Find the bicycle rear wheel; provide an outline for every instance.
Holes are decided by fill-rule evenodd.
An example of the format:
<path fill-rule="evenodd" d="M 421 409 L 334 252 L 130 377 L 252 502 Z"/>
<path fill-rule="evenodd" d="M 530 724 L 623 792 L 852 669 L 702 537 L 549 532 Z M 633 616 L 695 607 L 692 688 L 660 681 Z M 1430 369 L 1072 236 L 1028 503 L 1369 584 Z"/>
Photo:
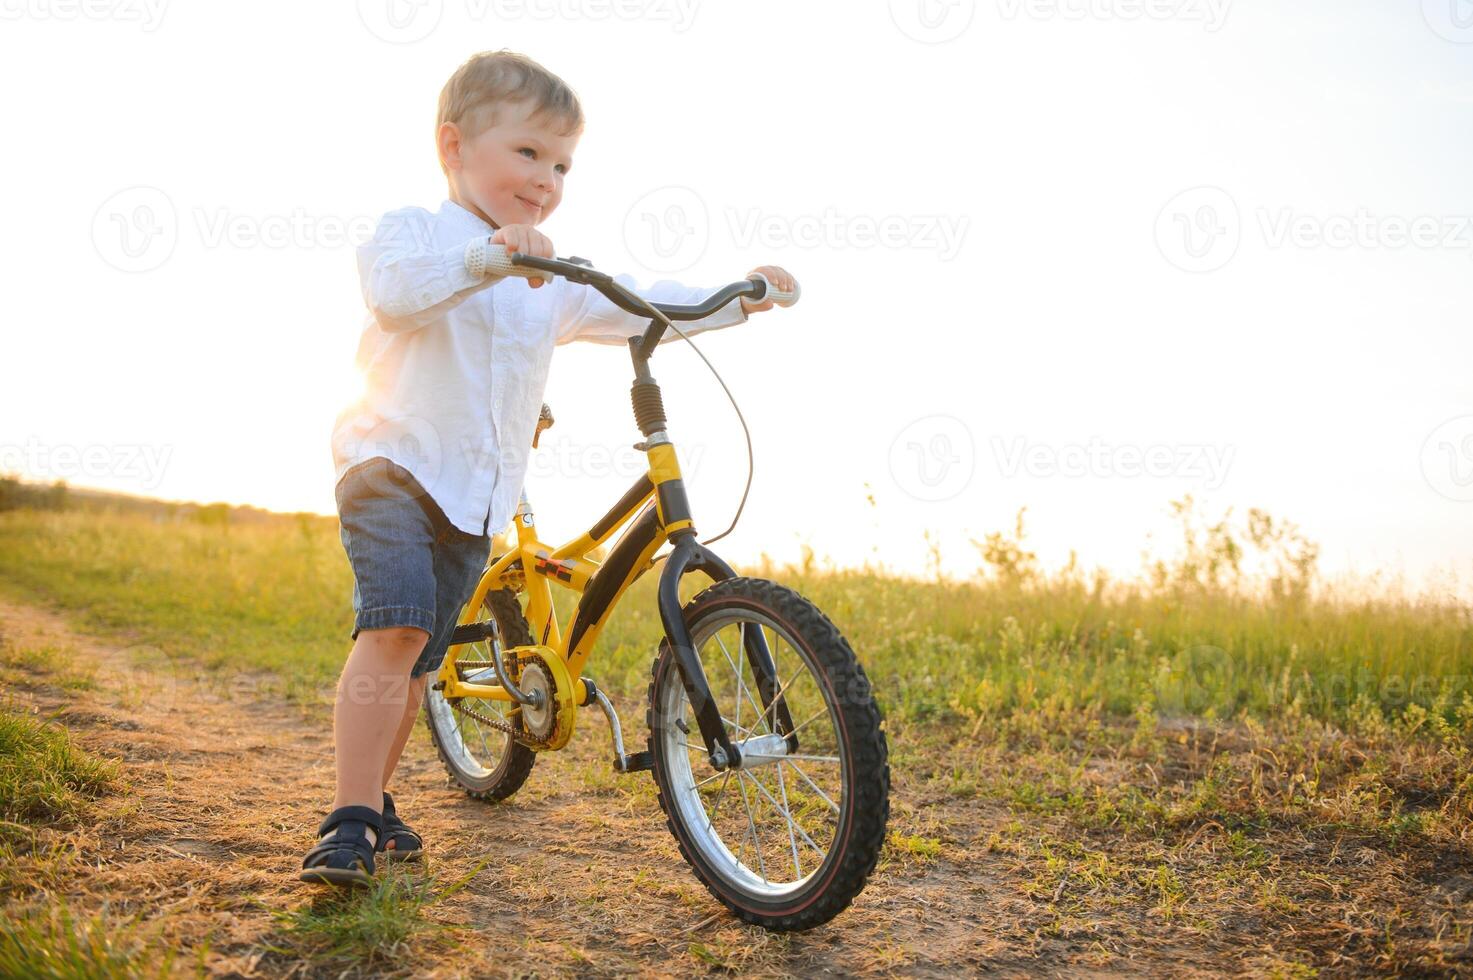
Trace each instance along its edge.
<path fill-rule="evenodd" d="M 512 734 L 483 723 L 463 708 L 501 724 L 520 728 L 520 715 L 508 717 L 512 704 L 480 698 L 446 699 L 440 691 L 426 690 L 426 721 L 432 741 L 453 785 L 461 787 L 470 797 L 497 802 L 515 793 L 530 775 L 537 753 L 517 741 Z M 505 646 L 529 646 L 533 640 L 514 591 L 505 588 L 488 593 L 481 612 L 485 616 L 495 616 Z M 489 640 L 461 647 L 463 660 L 488 663 L 492 655 Z M 496 684 L 493 668 L 462 668 L 457 663 L 462 679 Z"/>
<path fill-rule="evenodd" d="M 649 707 L 650 745 L 660 804 L 685 859 L 714 896 L 744 920 L 777 931 L 808 929 L 828 921 L 844 909 L 863 888 L 881 852 L 888 816 L 888 751 L 877 706 L 864 673 L 843 636 L 819 610 L 797 593 L 767 581 L 734 577 L 699 593 L 685 608 L 686 621 L 729 738 L 738 745 L 745 761 L 738 770 L 717 771 L 710 765 L 672 649 L 665 643 L 654 665 Z M 747 630 L 760 630 L 775 664 L 777 689 L 773 709 L 764 706 L 743 646 Z M 774 705 L 785 704 L 792 728 L 786 727 Z M 797 751 L 785 744 L 787 735 L 797 736 Z"/>

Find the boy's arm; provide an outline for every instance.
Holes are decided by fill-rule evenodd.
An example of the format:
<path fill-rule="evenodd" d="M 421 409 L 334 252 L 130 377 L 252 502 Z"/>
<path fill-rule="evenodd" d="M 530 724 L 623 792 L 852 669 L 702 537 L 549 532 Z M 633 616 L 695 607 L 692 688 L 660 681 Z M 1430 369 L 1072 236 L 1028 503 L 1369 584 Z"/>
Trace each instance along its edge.
<path fill-rule="evenodd" d="M 650 317 L 631 314 L 619 308 L 594 288 L 558 279 L 562 289 L 557 309 L 558 344 L 576 340 L 607 344 L 625 344 L 628 338 L 642 334 L 650 323 Z M 632 276 L 618 275 L 616 281 L 654 303 L 692 305 L 703 302 L 715 289 L 691 287 L 669 280 L 657 282 L 648 288 L 638 288 Z M 713 314 L 698 320 L 676 323 L 687 335 L 746 322 L 747 315 L 740 300 L 733 300 Z M 667 331 L 661 342 L 665 343 L 680 338 L 672 331 Z"/>
<path fill-rule="evenodd" d="M 486 241 L 483 235 L 443 250 L 434 244 L 430 214 L 413 208 L 388 213 L 380 222 L 371 240 L 357 248 L 360 279 L 366 304 L 382 331 L 393 333 L 413 331 L 432 323 L 473 294 L 499 281 L 503 277 L 491 275 L 476 278 L 467 267 L 466 251 L 473 243 Z"/>

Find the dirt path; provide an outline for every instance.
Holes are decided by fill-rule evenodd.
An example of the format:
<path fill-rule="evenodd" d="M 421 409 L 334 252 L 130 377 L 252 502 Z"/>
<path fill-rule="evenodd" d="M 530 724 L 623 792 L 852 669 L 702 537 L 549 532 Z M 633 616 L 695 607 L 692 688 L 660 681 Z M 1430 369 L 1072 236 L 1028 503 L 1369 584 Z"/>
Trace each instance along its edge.
<path fill-rule="evenodd" d="M 830 926 L 802 935 L 776 936 L 742 925 L 721 912 L 685 866 L 661 820 L 648 775 L 618 776 L 610 771 L 608 735 L 602 718 L 585 712 L 570 750 L 541 758 L 527 786 L 507 804 L 485 805 L 449 786 L 423 727 L 416 729 L 393 787 L 401 814 L 425 837 L 431 859 L 424 873 L 448 882 L 487 862 L 465 889 L 425 911 L 428 918 L 453 926 L 465 949 L 433 942 L 383 966 L 436 975 L 689 974 L 721 969 L 770 975 L 891 973 L 918 977 L 983 972 L 1008 974 L 1229 973 L 1253 968 L 1222 943 L 1155 919 L 1144 904 L 1083 921 L 1062 919 L 1024 862 L 996 849 L 997 836 L 1017 832 L 1016 818 L 999 804 L 982 798 L 928 797 L 896 768 L 893 828 L 940 842 L 939 855 L 890 848 L 866 892 Z M 147 667 L 135 653 L 77 633 L 51 611 L 0 599 L 0 630 L 13 646 L 69 648 L 99 665 L 98 688 L 78 695 L 48 685 L 44 675 L 8 692 L 65 723 L 91 751 L 122 760 L 129 790 L 99 802 L 101 821 L 71 834 L 91 871 L 50 887 L 85 908 L 105 897 L 118 912 L 140 912 L 186 953 L 210 940 L 206 966 L 212 974 L 234 976 L 337 976 L 344 968 L 304 954 L 273 913 L 322 902 L 322 891 L 295 881 L 295 870 L 332 795 L 333 761 L 328 710 L 251 696 L 250 677 L 227 682 Z M 617 706 L 630 729 L 642 710 L 627 699 Z"/>

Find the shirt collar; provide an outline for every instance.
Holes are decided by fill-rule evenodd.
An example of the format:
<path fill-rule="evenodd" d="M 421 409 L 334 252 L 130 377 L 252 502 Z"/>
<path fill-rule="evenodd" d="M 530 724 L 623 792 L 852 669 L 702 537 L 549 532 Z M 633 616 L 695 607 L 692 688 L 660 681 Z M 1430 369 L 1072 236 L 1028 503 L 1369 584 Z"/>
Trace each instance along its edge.
<path fill-rule="evenodd" d="M 471 234 L 492 234 L 496 229 L 482 218 L 451 200 L 447 199 L 442 203 L 439 213 L 440 217 Z"/>

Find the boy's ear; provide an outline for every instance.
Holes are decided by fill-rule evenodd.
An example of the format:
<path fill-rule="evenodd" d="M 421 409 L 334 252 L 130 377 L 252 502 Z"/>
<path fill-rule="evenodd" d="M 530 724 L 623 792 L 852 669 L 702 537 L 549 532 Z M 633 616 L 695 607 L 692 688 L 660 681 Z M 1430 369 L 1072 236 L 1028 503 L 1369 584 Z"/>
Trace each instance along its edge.
<path fill-rule="evenodd" d="M 442 124 L 437 134 L 437 139 L 439 154 L 442 164 L 447 170 L 459 170 L 461 166 L 461 132 L 455 123 L 447 122 Z"/>

